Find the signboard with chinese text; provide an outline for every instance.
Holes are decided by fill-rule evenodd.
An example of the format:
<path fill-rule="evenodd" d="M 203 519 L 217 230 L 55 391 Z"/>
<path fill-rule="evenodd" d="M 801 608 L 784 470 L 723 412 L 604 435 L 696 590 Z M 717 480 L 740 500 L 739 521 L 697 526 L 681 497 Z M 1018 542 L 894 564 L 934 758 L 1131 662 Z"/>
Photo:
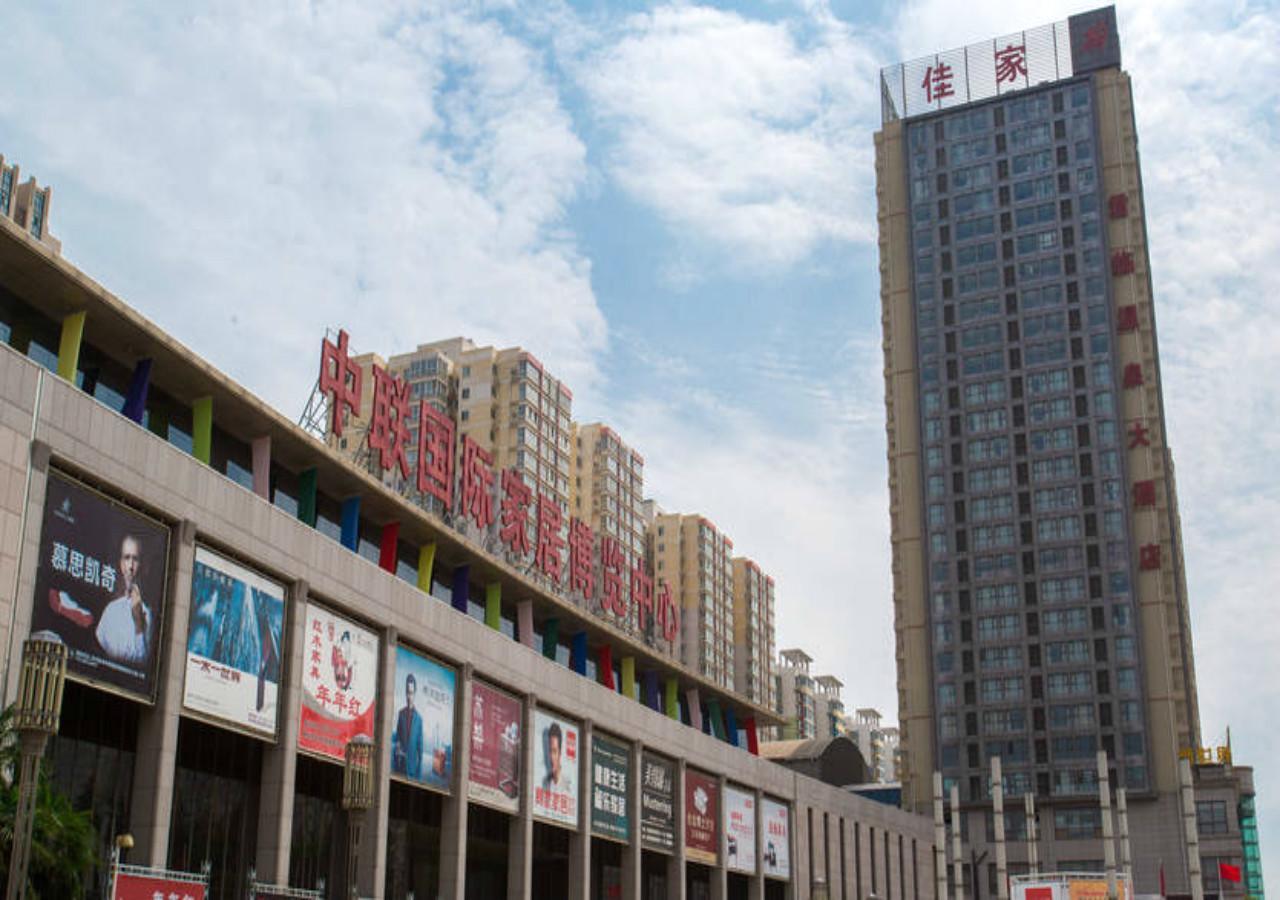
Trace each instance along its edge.
<path fill-rule="evenodd" d="M 1073 879 L 1068 882 L 1067 889 L 1067 900 L 1107 900 L 1109 895 L 1106 878 L 1097 879 Z M 1128 882 L 1121 877 L 1117 881 L 1117 897 L 1121 900 L 1129 900 L 1131 895 Z"/>
<path fill-rule="evenodd" d="M 578 824 L 578 775 L 580 744 L 578 725 L 542 710 L 534 710 L 534 771 L 531 783 L 534 816 L 567 827 L 576 828 Z"/>
<path fill-rule="evenodd" d="M 341 761 L 344 757 L 346 744 L 359 734 L 373 739 L 379 652 L 378 635 L 310 602 L 306 608 L 301 707 L 298 748 Z"/>
<path fill-rule="evenodd" d="M 178 877 L 174 877 L 174 873 L 157 872 L 153 874 L 143 871 L 119 871 L 114 874 L 112 896 L 113 900 L 157 900 L 205 900 L 207 893 L 207 885 L 201 881 Z"/>
<path fill-rule="evenodd" d="M 729 870 L 754 874 L 756 870 L 756 806 L 754 794 L 726 785 L 723 797 L 723 818 L 726 846 L 726 865 Z"/>
<path fill-rule="evenodd" d="M 49 471 L 31 619 L 31 636 L 67 645 L 69 675 L 149 701 L 154 697 L 157 652 L 164 617 L 169 528 L 55 471 Z"/>
<path fill-rule="evenodd" d="M 716 778 L 687 768 L 685 778 L 684 802 L 685 806 L 685 835 L 686 855 L 688 859 L 713 866 L 717 864 L 719 853 L 719 784 Z"/>
<path fill-rule="evenodd" d="M 221 719 L 273 739 L 276 733 L 279 684 L 283 654 L 284 587 L 202 546 L 196 546 L 192 576 L 191 603 L 183 700 L 185 708 Z"/>
<path fill-rule="evenodd" d="M 472 683 L 471 730 L 469 745 L 469 772 L 468 795 L 470 799 L 509 812 L 518 812 L 521 770 L 522 724 L 522 702 L 478 680 Z"/>
<path fill-rule="evenodd" d="M 397 646 L 395 658 L 395 695 L 385 701 L 394 705 L 391 757 L 391 771 L 394 776 L 444 792 L 449 792 L 453 770 L 456 675 L 454 670 L 417 653 L 404 646 Z"/>
<path fill-rule="evenodd" d="M 676 769 L 673 762 L 646 752 L 642 756 L 641 788 L 640 831 L 642 846 L 647 849 L 671 854 L 675 845 L 675 814 L 674 810 Z"/>
<path fill-rule="evenodd" d="M 762 854 L 764 874 L 770 878 L 790 879 L 790 860 L 789 805 L 764 797 L 761 803 L 763 854 Z"/>
<path fill-rule="evenodd" d="M 593 733 L 591 764 L 591 827 L 593 834 L 625 842 L 629 841 L 630 833 L 629 799 L 630 795 L 630 752 L 628 746 Z"/>
<path fill-rule="evenodd" d="M 1105 7 L 1055 22 L 889 66 L 881 70 L 880 80 L 883 122 L 909 118 L 985 100 L 1063 80 L 1098 69 L 1120 65 L 1120 49 L 1114 7 Z"/>
<path fill-rule="evenodd" d="M 680 611 L 668 584 L 655 584 L 640 558 L 611 536 L 595 534 L 587 522 L 565 515 L 555 497 L 526 482 L 521 468 L 495 469 L 494 454 L 468 435 L 458 435 L 452 419 L 434 408 L 426 396 L 413 401 L 408 382 L 375 363 L 366 371 L 353 361 L 347 333 L 341 330 L 337 342 L 322 339 L 318 390 L 326 396 L 332 415 L 326 427 L 332 436 L 341 437 L 348 418 L 368 418 L 368 430 L 360 447 L 395 489 L 433 513 L 443 514 L 449 526 L 467 540 L 523 569 L 541 586 L 602 617 L 668 655 L 673 655 L 680 630 Z M 366 378 L 372 381 L 371 398 L 361 392 Z M 416 443 L 409 423 L 418 420 Z"/>

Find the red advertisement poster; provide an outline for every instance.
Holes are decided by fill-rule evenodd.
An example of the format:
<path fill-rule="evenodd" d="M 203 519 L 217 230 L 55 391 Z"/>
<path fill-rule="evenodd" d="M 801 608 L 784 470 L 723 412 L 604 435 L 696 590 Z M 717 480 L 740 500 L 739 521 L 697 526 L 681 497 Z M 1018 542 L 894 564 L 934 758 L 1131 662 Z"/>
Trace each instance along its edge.
<path fill-rule="evenodd" d="M 719 839 L 718 829 L 719 813 L 719 786 L 718 779 L 687 769 L 685 780 L 685 838 L 687 859 L 715 866 L 718 861 Z"/>
<path fill-rule="evenodd" d="M 164 900 L 206 900 L 206 886 L 202 883 L 136 873 L 121 873 L 116 874 L 114 883 L 113 900 L 154 900 L 158 897 Z"/>
<path fill-rule="evenodd" d="M 304 660 L 298 748 L 339 760 L 344 759 L 346 744 L 358 735 L 373 737 L 379 648 L 377 635 L 315 604 L 308 604 L 306 612 Z"/>
<path fill-rule="evenodd" d="M 522 702 L 477 680 L 472 687 L 472 721 L 469 754 L 470 767 L 468 793 L 469 798 L 513 813 L 519 809 Z"/>

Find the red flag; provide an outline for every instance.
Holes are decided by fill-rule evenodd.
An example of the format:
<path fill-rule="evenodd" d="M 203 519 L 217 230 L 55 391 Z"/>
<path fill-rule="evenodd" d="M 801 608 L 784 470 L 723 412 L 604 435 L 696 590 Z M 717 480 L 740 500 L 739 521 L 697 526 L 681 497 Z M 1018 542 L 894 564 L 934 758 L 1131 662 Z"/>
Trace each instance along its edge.
<path fill-rule="evenodd" d="M 1219 875 L 1221 880 L 1239 883 L 1242 879 L 1241 869 L 1237 867 L 1224 862 L 1219 862 Z"/>
<path fill-rule="evenodd" d="M 1161 858 L 1159 869 L 1159 891 L 1162 898 L 1167 896 L 1166 889 L 1165 873 L 1162 859 Z"/>

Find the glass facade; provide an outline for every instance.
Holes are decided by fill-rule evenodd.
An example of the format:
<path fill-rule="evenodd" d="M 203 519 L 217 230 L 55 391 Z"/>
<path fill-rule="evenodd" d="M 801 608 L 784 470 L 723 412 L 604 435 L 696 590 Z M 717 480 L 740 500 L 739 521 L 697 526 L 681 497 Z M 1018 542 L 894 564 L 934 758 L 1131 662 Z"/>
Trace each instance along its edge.
<path fill-rule="evenodd" d="M 1088 75 L 909 122 L 906 147 L 911 209 L 912 259 L 927 561 L 938 755 L 943 775 L 973 801 L 989 795 L 988 756 L 1001 755 L 1008 792 L 1070 797 L 1097 792 L 1092 754 L 1104 748 L 1115 761 L 1115 783 L 1136 792 L 1150 789 L 1139 691 L 1141 662 L 1133 632 L 1134 555 L 1129 533 L 1122 423 L 1116 417 L 1115 329 L 1102 221 L 1094 90 Z"/>

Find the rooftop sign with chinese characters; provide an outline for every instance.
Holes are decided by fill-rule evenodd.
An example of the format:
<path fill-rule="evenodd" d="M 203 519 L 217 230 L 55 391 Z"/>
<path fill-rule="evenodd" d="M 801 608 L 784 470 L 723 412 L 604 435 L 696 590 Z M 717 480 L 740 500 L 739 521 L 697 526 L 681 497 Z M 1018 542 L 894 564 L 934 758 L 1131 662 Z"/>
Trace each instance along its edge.
<path fill-rule="evenodd" d="M 882 122 L 910 118 L 1000 96 L 1072 77 L 1086 72 L 1120 64 L 1120 53 L 1114 7 L 1104 7 L 1069 19 L 886 67 L 881 70 Z"/>
<path fill-rule="evenodd" d="M 373 392 L 367 440 L 372 466 L 401 485 L 401 490 L 443 518 L 455 530 L 486 549 L 493 550 L 544 585 L 616 625 L 629 624 L 652 645 L 672 647 L 679 633 L 679 613 L 669 585 L 660 581 L 656 588 L 642 558 L 630 559 L 620 541 L 605 534 L 597 535 L 585 520 L 567 516 L 558 501 L 528 484 L 519 468 L 496 471 L 493 454 L 467 435 L 459 436 L 454 420 L 434 408 L 425 396 L 413 403 L 409 384 L 374 363 L 372 370 Z M 347 414 L 362 416 L 362 371 L 349 356 L 349 336 L 342 330 L 336 344 L 326 338 L 322 341 L 319 386 L 330 402 L 332 434 L 341 436 Z"/>

